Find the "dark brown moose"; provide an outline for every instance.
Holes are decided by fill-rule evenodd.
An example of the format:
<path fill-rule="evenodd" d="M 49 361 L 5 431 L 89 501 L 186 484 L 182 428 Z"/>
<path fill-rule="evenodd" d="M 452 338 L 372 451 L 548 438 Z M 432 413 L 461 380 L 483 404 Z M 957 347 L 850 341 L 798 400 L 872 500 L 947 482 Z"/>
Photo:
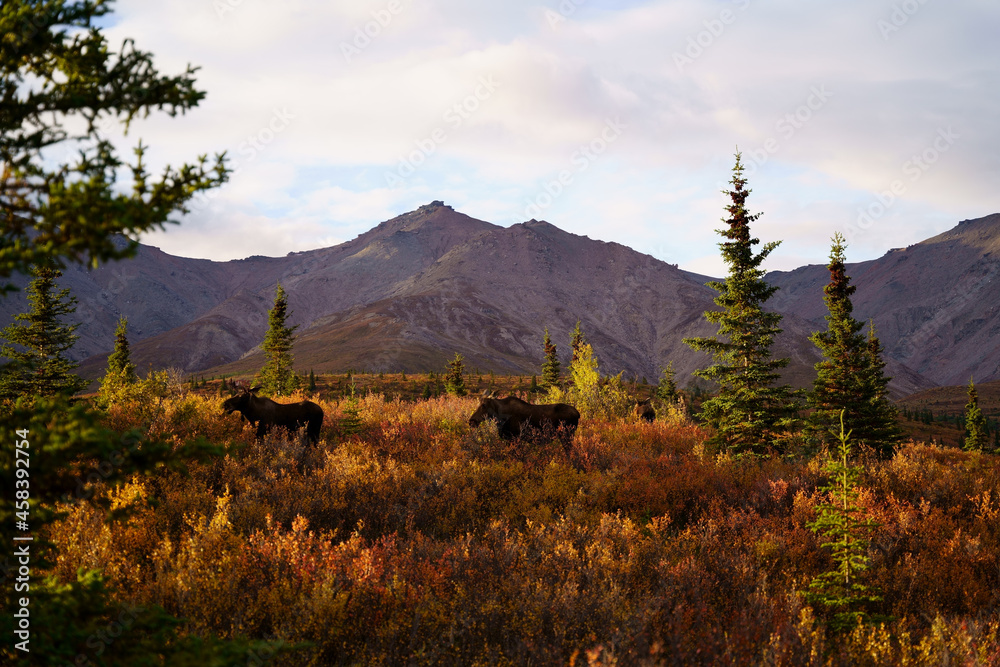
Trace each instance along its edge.
<path fill-rule="evenodd" d="M 656 419 L 656 414 L 652 404 L 652 399 L 647 399 L 637 403 L 635 409 L 635 414 L 638 418 L 648 422 L 652 422 Z"/>
<path fill-rule="evenodd" d="M 581 415 L 573 406 L 564 403 L 534 405 L 513 396 L 501 399 L 488 395 L 482 395 L 478 408 L 469 419 L 470 426 L 475 427 L 487 419 L 496 420 L 500 436 L 507 439 L 526 437 L 536 434 L 544 434 L 553 429 L 568 450 Z"/>
<path fill-rule="evenodd" d="M 269 399 L 256 396 L 259 386 L 250 388 L 245 384 L 232 382 L 229 386 L 240 392 L 223 403 L 223 410 L 228 413 L 239 411 L 256 429 L 256 435 L 259 439 L 273 427 L 284 427 L 291 432 L 306 427 L 308 440 L 312 445 L 318 442 L 324 414 L 320 406 L 308 400 L 289 404 L 282 404 Z"/>

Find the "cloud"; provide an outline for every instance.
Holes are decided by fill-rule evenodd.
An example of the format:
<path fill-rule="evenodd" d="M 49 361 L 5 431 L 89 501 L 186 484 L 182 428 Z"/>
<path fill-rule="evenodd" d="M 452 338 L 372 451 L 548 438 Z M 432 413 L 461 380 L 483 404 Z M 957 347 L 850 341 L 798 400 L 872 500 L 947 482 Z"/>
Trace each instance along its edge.
<path fill-rule="evenodd" d="M 773 260 L 825 262 L 831 233 L 852 224 L 899 180 L 906 187 L 876 220 L 855 235 L 850 252 L 863 259 L 940 232 L 962 219 L 999 211 L 995 187 L 1000 171 L 1000 47 L 994 37 L 1000 27 L 1000 7 L 987 3 L 909 3 L 916 10 L 899 14 L 901 3 L 848 0 L 834 4 L 746 0 L 706 4 L 679 2 L 580 2 L 568 13 L 556 2 L 464 3 L 373 0 L 329 3 L 184 0 L 167 5 L 121 0 L 110 33 L 112 46 L 128 35 L 156 55 L 161 72 L 179 72 L 190 62 L 200 65 L 199 86 L 209 93 L 201 106 L 183 118 L 153 117 L 136 125 L 126 147 L 139 135 L 150 145 L 153 164 L 189 162 L 200 153 L 226 150 L 241 171 L 217 194 L 212 220 L 197 212 L 169 235 L 181 249 L 188 241 L 208 256 L 284 251 L 286 241 L 313 244 L 346 237 L 426 201 L 444 199 L 458 209 L 503 225 L 515 221 L 561 171 L 569 169 L 575 178 L 544 210 L 544 218 L 570 231 L 621 242 L 692 268 L 716 252 L 714 229 L 723 213 L 719 186 L 727 181 L 737 145 L 751 169 L 752 202 L 764 211 L 760 235 L 786 239 Z M 584 173 L 574 171 L 573 154 L 599 136 L 609 119 L 618 119 L 628 127 Z M 240 243 L 212 247 L 210 225 L 243 233 Z M 935 149 L 938 155 L 914 179 L 913 161 Z M 413 172 L 393 184 L 388 176 L 417 161 Z M 279 132 L 272 129 L 276 114 L 288 119 Z M 940 132 L 956 137 L 941 151 Z"/>

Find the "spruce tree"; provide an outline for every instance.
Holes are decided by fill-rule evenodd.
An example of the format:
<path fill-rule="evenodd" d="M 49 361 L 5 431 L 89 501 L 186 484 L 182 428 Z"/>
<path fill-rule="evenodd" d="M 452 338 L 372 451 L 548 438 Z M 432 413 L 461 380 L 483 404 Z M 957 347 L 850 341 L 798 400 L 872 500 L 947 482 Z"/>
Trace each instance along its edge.
<path fill-rule="evenodd" d="M 126 400 L 130 392 L 124 391 L 130 388 L 137 388 L 139 379 L 137 375 L 135 365 L 131 360 L 131 353 L 127 335 L 127 318 L 121 315 L 115 333 L 115 343 L 114 348 L 108 359 L 108 365 L 105 375 L 101 380 L 98 394 L 97 405 L 105 410 L 113 404 Z"/>
<path fill-rule="evenodd" d="M 719 394 L 703 403 L 702 419 L 717 430 L 714 441 L 737 453 L 762 453 L 787 429 L 797 407 L 790 386 L 774 384 L 779 378 L 778 369 L 787 366 L 789 359 L 771 359 L 771 347 L 778 332 L 781 314 L 764 311 L 763 306 L 778 288 L 765 283 L 761 264 L 780 242 L 769 242 L 755 255 L 753 247 L 761 242 L 750 234 L 750 224 L 758 219 L 760 214 L 749 214 L 744 205 L 749 194 L 738 152 L 731 181 L 732 189 L 725 192 L 732 200 L 727 206 L 726 229 L 716 231 L 728 240 L 718 244 L 729 270 L 725 281 L 713 281 L 707 284 L 720 293 L 714 300 L 722 311 L 706 311 L 705 318 L 719 326 L 718 337 L 684 339 L 685 343 L 695 349 L 711 353 L 715 365 L 695 372 L 697 376 L 719 383 Z"/>
<path fill-rule="evenodd" d="M 114 349 L 108 359 L 108 367 L 105 375 L 101 383 L 101 395 L 109 394 L 112 387 L 135 384 L 138 379 L 135 366 L 131 359 L 130 345 L 127 336 L 127 320 L 126 316 L 121 316 L 115 332 L 115 344 Z"/>
<path fill-rule="evenodd" d="M 965 407 L 965 422 L 964 449 L 968 451 L 980 451 L 986 448 L 989 443 L 987 424 L 986 419 L 978 405 L 978 394 L 971 377 L 968 392 L 969 401 Z"/>
<path fill-rule="evenodd" d="M 67 324 L 64 319 L 75 312 L 76 299 L 69 295 L 69 288 L 57 289 L 56 280 L 63 274 L 49 264 L 32 268 L 33 278 L 27 289 L 30 311 L 15 316 L 15 322 L 3 329 L 0 334 L 8 342 L 0 348 L 0 353 L 10 360 L 0 376 L 0 397 L 12 399 L 22 396 L 42 396 L 71 395 L 85 388 L 87 382 L 71 372 L 78 365 L 64 356 L 79 337 L 74 332 L 80 324 Z"/>
<path fill-rule="evenodd" d="M 311 368 L 308 377 L 307 390 L 310 392 L 315 392 L 317 387 L 316 381 L 316 377 L 314 372 Z"/>
<path fill-rule="evenodd" d="M 864 609 L 882 599 L 879 589 L 864 583 L 864 574 L 871 565 L 867 554 L 870 534 L 877 525 L 874 521 L 863 517 L 863 509 L 857 504 L 859 479 L 862 471 L 860 467 L 851 465 L 851 431 L 845 432 L 842 419 L 835 448 L 825 466 L 829 481 L 819 489 L 828 494 L 828 501 L 817 506 L 817 520 L 807 522 L 807 528 L 822 536 L 821 546 L 830 548 L 835 567 L 814 578 L 804 596 L 810 604 L 822 605 L 823 612 L 829 615 L 829 625 L 836 631 L 850 630 L 861 622 L 884 619 L 869 616 Z"/>
<path fill-rule="evenodd" d="M 862 372 L 862 395 L 861 408 L 852 429 L 856 431 L 855 440 L 862 442 L 875 449 L 883 457 L 893 456 L 895 446 L 901 439 L 902 433 L 898 423 L 898 409 L 888 399 L 888 384 L 891 378 L 885 375 L 884 351 L 877 336 L 873 321 L 870 320 L 866 347 L 867 353 L 867 363 Z"/>
<path fill-rule="evenodd" d="M 461 354 L 456 353 L 455 357 L 448 363 L 448 372 L 445 383 L 447 392 L 452 395 L 459 396 L 465 396 L 467 393 L 464 377 L 464 367 L 463 358 Z"/>
<path fill-rule="evenodd" d="M 294 339 L 294 332 L 297 327 L 288 327 L 286 323 L 288 317 L 287 296 L 279 282 L 276 289 L 274 304 L 269 313 L 269 327 L 261 347 L 266 356 L 266 362 L 259 374 L 259 381 L 264 393 L 274 396 L 290 395 L 297 387 L 298 379 L 293 370 L 293 358 L 291 352 Z"/>
<path fill-rule="evenodd" d="M 558 359 L 556 345 L 552 343 L 547 327 L 544 336 L 544 351 L 545 359 L 542 368 L 542 377 L 540 385 L 543 389 L 547 389 L 558 386 L 560 378 L 560 363 Z"/>
<path fill-rule="evenodd" d="M 226 182 L 229 172 L 220 154 L 210 167 L 206 156 L 177 168 L 166 166 L 157 179 L 147 172 L 143 157 L 147 148 L 139 141 L 133 150 L 137 158 L 130 163 L 120 158 L 107 128 L 127 129 L 131 121 L 162 109 L 172 116 L 197 106 L 205 94 L 194 87 L 195 67 L 176 77 L 159 74 L 150 55 L 128 41 L 119 53 L 109 46 L 99 25 L 111 10 L 108 2 L 4 0 L 0 17 L 0 74 L 4 93 L 0 97 L 0 217 L 4 218 L 0 257 L 0 293 L 15 289 L 8 280 L 15 272 L 27 276 L 32 265 L 50 264 L 61 269 L 65 261 L 96 263 L 135 255 L 139 233 L 160 228 L 200 192 Z M 54 164 L 55 146 L 66 146 L 66 162 Z M 131 187 L 122 188 L 122 175 L 131 176 Z"/>
<path fill-rule="evenodd" d="M 572 353 L 571 363 L 577 361 L 583 345 L 587 343 L 581 329 L 581 322 L 578 320 L 572 332 L 570 341 Z"/>
<path fill-rule="evenodd" d="M 340 423 L 341 432 L 344 436 L 349 437 L 357 434 L 362 430 L 363 423 L 359 415 L 359 406 L 355 389 L 355 384 L 351 383 L 349 388 L 350 390 L 343 408 L 343 417 Z"/>
<path fill-rule="evenodd" d="M 660 379 L 654 394 L 655 397 L 668 404 L 672 404 L 676 402 L 678 397 L 678 391 L 676 386 L 675 373 L 672 362 L 670 362 L 662 369 Z"/>
<path fill-rule="evenodd" d="M 833 444 L 836 439 L 833 432 L 841 416 L 855 439 L 884 453 L 898 440 L 895 409 L 886 398 L 888 380 L 885 376 L 881 350 L 872 326 L 867 340 L 862 333 L 863 323 L 854 319 L 851 296 L 857 291 L 846 271 L 844 237 L 838 232 L 832 239 L 829 269 L 831 282 L 824 288 L 828 327 L 826 331 L 816 332 L 810 337 L 825 357 L 816 366 L 817 376 L 807 404 L 813 410 L 806 431 L 822 442 Z"/>

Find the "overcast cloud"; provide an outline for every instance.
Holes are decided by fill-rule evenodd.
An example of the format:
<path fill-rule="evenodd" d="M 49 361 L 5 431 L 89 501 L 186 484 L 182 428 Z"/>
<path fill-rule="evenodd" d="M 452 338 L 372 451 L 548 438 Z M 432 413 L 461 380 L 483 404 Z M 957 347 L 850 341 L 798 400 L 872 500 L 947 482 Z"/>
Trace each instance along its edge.
<path fill-rule="evenodd" d="M 687 269 L 722 276 L 715 231 L 724 213 L 724 188 L 738 145 L 750 176 L 750 209 L 764 212 L 754 231 L 763 241 L 784 240 L 767 265 L 773 270 L 826 261 L 834 231 L 849 234 L 849 261 L 865 260 L 946 230 L 960 220 L 1000 212 L 1000 3 L 985 1 L 904 0 L 652 2 L 581 0 L 491 3 L 361 0 L 326 2 L 247 0 L 118 0 L 107 35 L 115 48 L 125 36 L 155 54 L 158 68 L 168 74 L 199 64 L 198 84 L 208 97 L 186 117 L 153 116 L 135 125 L 123 147 L 142 137 L 154 163 L 192 161 L 197 154 L 227 150 L 237 171 L 229 182 L 168 230 L 142 239 L 180 256 L 232 259 L 254 254 L 275 255 L 341 243 L 387 219 L 438 198 L 473 217 L 504 225 L 538 217 L 575 233 L 627 245 Z"/>

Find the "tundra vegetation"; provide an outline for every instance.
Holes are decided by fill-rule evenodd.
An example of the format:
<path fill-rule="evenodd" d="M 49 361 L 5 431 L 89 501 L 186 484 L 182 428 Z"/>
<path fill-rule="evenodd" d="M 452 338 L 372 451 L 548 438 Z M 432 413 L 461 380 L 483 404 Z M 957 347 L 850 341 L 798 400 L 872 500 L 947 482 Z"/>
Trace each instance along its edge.
<path fill-rule="evenodd" d="M 309 646 L 281 658 L 280 664 L 482 664 L 610 664 L 940 664 L 946 660 L 986 665 L 999 658 L 1000 460 L 996 455 L 904 441 L 888 459 L 863 446 L 817 455 L 739 457 L 711 443 L 709 430 L 684 417 L 645 422 L 630 416 L 593 416 L 582 421 L 568 452 L 557 441 L 526 448 L 503 438 L 488 423 L 475 430 L 466 425 L 479 400 L 473 396 L 406 400 L 378 393 L 332 398 L 294 394 L 289 400 L 313 399 L 328 416 L 317 448 L 275 432 L 261 439 L 235 415 L 221 416 L 213 387 L 193 392 L 176 382 L 111 405 L 101 424 L 116 433 L 140 432 L 177 449 L 187 472 L 164 468 L 154 476 L 130 475 L 116 484 L 95 482 L 90 495 L 53 504 L 63 517 L 48 527 L 48 537 L 59 549 L 49 572 L 58 581 L 73 581 L 79 572 L 100 571 L 115 604 L 157 609 L 182 620 L 182 636 L 257 639 Z M 225 455 L 199 461 L 182 454 L 184 442 L 200 439 L 225 447 Z M 70 472 L 83 480 L 100 467 L 100 460 L 80 460 Z M 108 520 L 113 513 L 128 510 L 129 521 Z"/>
<path fill-rule="evenodd" d="M 997 664 L 1000 660 L 1000 461 L 995 453 L 905 441 L 890 447 L 851 442 L 850 416 L 830 449 L 793 430 L 785 388 L 751 384 L 780 367 L 766 352 L 778 323 L 760 308 L 770 292 L 757 279 L 762 253 L 754 254 L 738 158 L 724 250 L 733 270 L 720 289 L 720 338 L 696 343 L 714 354 L 721 393 L 705 402 L 700 424 L 682 409 L 664 410 L 652 423 L 639 420 L 622 377 L 601 378 L 591 345 L 574 335 L 570 376 L 542 386 L 574 401 L 584 416 L 569 448 L 554 440 L 525 447 L 490 428 L 467 425 L 478 399 L 445 394 L 442 377 L 401 379 L 427 396 L 406 401 L 386 389 L 395 379 L 349 373 L 342 379 L 316 378 L 317 394 L 292 390 L 288 401 L 313 400 L 327 415 L 314 448 L 278 428 L 261 437 L 237 415 L 222 413 L 222 380 L 192 385 L 168 370 L 132 377 L 125 326 L 97 401 L 68 399 L 73 387 L 23 388 L 0 408 L 4 488 L 15 489 L 15 433 L 30 454 L 30 479 L 17 475 L 28 508 L 0 504 L 0 538 L 12 545 L 15 520 L 29 524 L 32 540 L 30 588 L 15 593 L 15 559 L 4 557 L 0 655 L 5 663 L 137 665 L 326 664 L 744 664 L 748 665 Z M 112 238 L 161 226 L 198 192 L 226 181 L 224 160 L 165 170 L 159 181 L 146 174 L 141 144 L 133 165 L 122 165 L 100 127 L 105 120 L 128 122 L 155 109 L 184 112 L 201 101 L 190 69 L 179 77 L 161 77 L 146 54 L 127 41 L 118 54 L 108 47 L 95 20 L 108 12 L 106 3 L 6 0 L 0 11 L 2 213 L 1 278 L 64 262 L 105 260 L 126 255 L 136 246 Z M 83 134 L 71 137 L 77 161 L 54 167 L 41 151 L 67 140 L 63 120 Z M 30 609 L 30 654 L 14 647 L 14 607 Z M 489 384 L 526 392 L 529 379 L 491 377 Z M 130 170 L 134 187 L 130 193 L 114 180 Z M 880 349 L 872 331 L 866 346 L 874 360 Z M 763 396 L 767 414 L 747 408 Z"/>

